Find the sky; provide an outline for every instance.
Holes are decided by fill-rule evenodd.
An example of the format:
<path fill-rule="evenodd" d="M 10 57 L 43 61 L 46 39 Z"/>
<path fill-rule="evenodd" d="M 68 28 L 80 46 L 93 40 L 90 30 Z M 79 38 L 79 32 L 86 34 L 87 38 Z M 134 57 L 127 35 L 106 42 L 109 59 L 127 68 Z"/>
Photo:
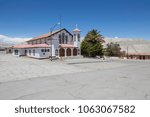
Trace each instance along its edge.
<path fill-rule="evenodd" d="M 86 36 L 87 32 L 93 29 L 99 30 L 104 37 L 109 37 L 132 38 L 137 38 L 150 39 L 150 0 L 0 0 L 0 35 L 3 35 L 13 37 L 17 37 L 28 38 L 38 36 L 45 33 L 49 32 L 51 27 L 53 27 L 56 23 L 60 22 L 60 15 L 61 17 L 61 23 L 62 21 L 61 27 L 71 31 L 75 28 L 76 24 L 78 24 L 78 27 L 81 31 L 81 36 Z M 59 29 L 60 27 L 58 24 L 55 28 L 55 30 Z"/>

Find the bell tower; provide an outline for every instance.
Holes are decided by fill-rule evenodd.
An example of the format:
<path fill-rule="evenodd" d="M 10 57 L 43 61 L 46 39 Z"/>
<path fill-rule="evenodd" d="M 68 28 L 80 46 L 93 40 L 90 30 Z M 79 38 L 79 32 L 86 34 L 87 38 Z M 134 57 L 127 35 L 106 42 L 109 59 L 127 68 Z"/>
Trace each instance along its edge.
<path fill-rule="evenodd" d="M 73 38 L 74 46 L 79 48 L 77 49 L 80 49 L 80 32 L 82 32 L 78 29 L 78 25 L 76 23 L 76 27 L 73 31 Z"/>

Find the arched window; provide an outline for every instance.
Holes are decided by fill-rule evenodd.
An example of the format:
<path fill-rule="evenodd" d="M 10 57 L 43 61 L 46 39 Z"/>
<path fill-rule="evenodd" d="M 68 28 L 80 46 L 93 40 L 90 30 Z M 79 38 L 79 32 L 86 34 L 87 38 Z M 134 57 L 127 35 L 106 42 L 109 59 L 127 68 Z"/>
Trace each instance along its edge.
<path fill-rule="evenodd" d="M 62 33 L 62 44 L 64 44 L 65 35 L 66 34 Z"/>
<path fill-rule="evenodd" d="M 68 42 L 68 36 L 66 34 L 65 38 L 66 40 L 66 45 Z"/>
<path fill-rule="evenodd" d="M 61 34 L 59 34 L 59 44 L 63 43 L 61 41 Z"/>
<path fill-rule="evenodd" d="M 78 41 L 80 41 L 80 34 L 78 34 Z"/>
<path fill-rule="evenodd" d="M 76 41 L 76 34 L 74 34 L 74 41 Z"/>

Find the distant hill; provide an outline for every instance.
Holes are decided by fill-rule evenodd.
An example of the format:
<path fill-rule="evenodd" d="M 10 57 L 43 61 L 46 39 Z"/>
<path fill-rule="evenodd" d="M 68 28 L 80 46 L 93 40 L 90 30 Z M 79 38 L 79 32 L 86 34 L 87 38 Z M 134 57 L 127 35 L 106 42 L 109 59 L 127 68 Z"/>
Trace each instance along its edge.
<path fill-rule="evenodd" d="M 19 38 L 6 36 L 4 35 L 0 35 L 0 47 L 8 47 L 18 44 L 26 43 L 27 42 L 24 42 L 28 40 L 32 38 Z"/>
<path fill-rule="evenodd" d="M 150 44 L 150 40 L 139 39 L 127 38 L 105 38 L 106 43 L 112 42 L 116 42 L 120 44 L 121 45 L 127 45 L 140 44 Z"/>
<path fill-rule="evenodd" d="M 106 47 L 106 44 L 111 42 L 118 43 L 120 45 L 121 49 L 121 51 L 123 51 L 127 52 L 127 48 L 128 49 L 128 53 L 131 54 L 150 54 L 150 40 L 139 39 L 125 38 L 105 38 L 105 43 L 106 41 L 105 45 Z"/>

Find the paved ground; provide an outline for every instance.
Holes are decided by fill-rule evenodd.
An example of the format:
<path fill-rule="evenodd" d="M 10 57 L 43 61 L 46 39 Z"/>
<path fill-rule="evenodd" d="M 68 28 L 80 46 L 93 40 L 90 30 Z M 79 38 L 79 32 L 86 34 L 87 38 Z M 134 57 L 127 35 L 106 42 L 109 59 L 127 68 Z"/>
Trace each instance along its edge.
<path fill-rule="evenodd" d="M 150 99 L 150 61 L 142 61 L 124 60 L 120 60 L 108 59 L 104 60 L 84 58 L 79 57 L 68 59 L 64 59 L 63 61 L 57 60 L 51 62 L 47 59 L 43 60 L 39 60 L 25 57 L 14 57 L 8 54 L 8 55 L 0 53 L 0 99 Z"/>

